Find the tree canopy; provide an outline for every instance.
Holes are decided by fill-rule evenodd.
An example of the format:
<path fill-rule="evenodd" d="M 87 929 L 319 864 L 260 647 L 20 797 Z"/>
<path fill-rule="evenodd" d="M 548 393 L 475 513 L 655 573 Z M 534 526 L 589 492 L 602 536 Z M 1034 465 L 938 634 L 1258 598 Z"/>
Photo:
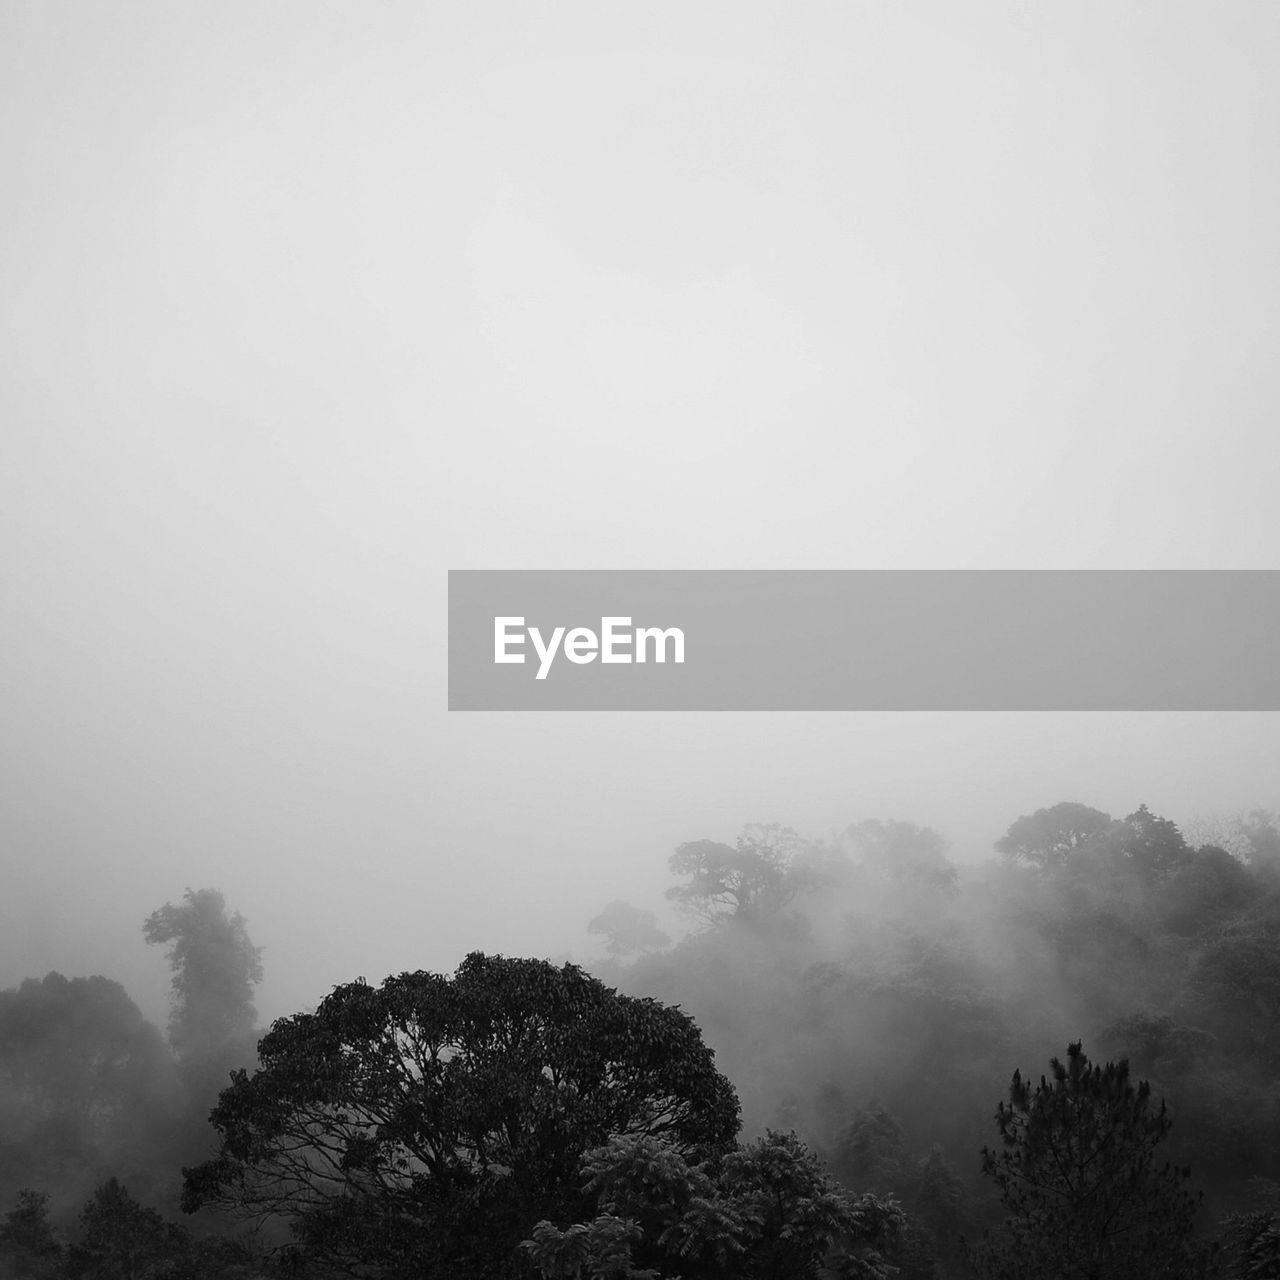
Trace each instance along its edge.
<path fill-rule="evenodd" d="M 1076 802 L 1062 802 L 1017 819 L 994 847 L 1012 861 L 1043 868 L 1051 868 L 1062 864 L 1071 852 L 1110 827 L 1112 819 L 1104 812 Z"/>
<path fill-rule="evenodd" d="M 28 1181 L 86 1191 L 110 1167 L 133 1173 L 156 1163 L 168 1149 L 166 1130 L 180 1109 L 182 1090 L 162 1034 L 143 1015 L 119 983 L 104 977 L 69 978 L 55 972 L 0 993 L 0 1194 L 10 1194 Z"/>
<path fill-rule="evenodd" d="M 154 1210 L 140 1205 L 117 1179 L 113 1177 L 96 1190 L 80 1216 L 81 1238 L 70 1250 L 68 1271 L 73 1280 L 142 1280 L 158 1273 L 172 1274 L 172 1268 L 164 1267 L 183 1246 L 185 1233 Z"/>
<path fill-rule="evenodd" d="M 15 1208 L 7 1212 L 0 1228 L 0 1274 L 7 1274 L 6 1262 L 29 1280 L 44 1280 L 57 1274 L 62 1249 L 51 1228 L 48 1216 L 48 1194 L 24 1187 L 18 1194 Z"/>
<path fill-rule="evenodd" d="M 166 1085 L 168 1058 L 159 1031 L 147 1021 L 119 983 L 101 976 L 69 979 L 54 971 L 41 980 L 27 979 L 17 988 L 0 992 L 0 1079 L 5 1095 L 21 1097 L 28 1122 L 40 1119 L 81 1120 L 98 1129 L 120 1114 L 141 1108 Z"/>
<path fill-rule="evenodd" d="M 753 824 L 745 827 L 733 846 L 705 839 L 680 845 L 667 862 L 672 872 L 685 878 L 685 883 L 669 888 L 666 896 L 699 920 L 711 925 L 729 918 L 754 922 L 768 917 L 784 907 L 806 883 L 802 871 L 808 864 L 800 857 L 809 847 L 792 829 L 775 824 Z"/>
<path fill-rule="evenodd" d="M 587 1153 L 582 1166 L 595 1217 L 562 1229 L 542 1220 L 523 1245 L 544 1278 L 588 1276 L 622 1280 L 798 1280 L 836 1274 L 860 1280 L 886 1280 L 895 1273 L 885 1254 L 897 1244 L 905 1226 L 904 1214 L 892 1200 L 868 1194 L 853 1196 L 831 1179 L 817 1157 L 792 1133 L 768 1132 L 765 1137 L 709 1162 L 691 1163 L 669 1143 L 649 1137 L 617 1138 Z"/>
<path fill-rule="evenodd" d="M 210 1118 L 222 1141 L 216 1158 L 186 1173 L 184 1208 L 220 1203 L 250 1214 L 282 1214 L 292 1221 L 298 1254 L 310 1268 L 331 1267 L 371 1276 L 413 1274 L 500 1277 L 515 1265 L 517 1245 L 540 1218 L 576 1219 L 583 1200 L 576 1176 L 583 1152 L 619 1135 L 664 1137 L 694 1158 L 722 1149 L 733 1142 L 739 1124 L 737 1098 L 689 1016 L 655 1001 L 622 996 L 573 965 L 471 954 L 452 977 L 421 971 L 391 977 L 376 989 L 360 980 L 337 988 L 314 1012 L 278 1021 L 260 1043 L 260 1070 L 236 1073 Z"/>

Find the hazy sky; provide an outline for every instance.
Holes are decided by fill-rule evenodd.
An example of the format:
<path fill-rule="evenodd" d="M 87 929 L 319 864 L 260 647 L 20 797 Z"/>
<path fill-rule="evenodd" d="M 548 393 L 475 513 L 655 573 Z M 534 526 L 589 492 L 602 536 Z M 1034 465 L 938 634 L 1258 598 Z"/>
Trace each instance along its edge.
<path fill-rule="evenodd" d="M 1173 816 L 1280 803 L 1277 716 L 447 715 L 444 593 L 448 568 L 1280 568 L 1280 278 L 1280 5 L 1261 3 L 426 4 L 140 4 L 6 0 L 0 11 L 0 987 L 51 969 L 116 976 L 156 1016 L 167 976 L 140 938 L 141 918 L 188 887 L 219 886 L 266 949 L 263 1014 L 294 1012 L 339 981 L 411 967 L 451 969 L 470 948 L 589 956 L 584 922 L 613 896 L 657 906 L 674 844 L 776 820 L 816 835 L 869 815 L 936 824 L 961 858 L 981 857 L 1017 814 L 1062 799 Z"/>

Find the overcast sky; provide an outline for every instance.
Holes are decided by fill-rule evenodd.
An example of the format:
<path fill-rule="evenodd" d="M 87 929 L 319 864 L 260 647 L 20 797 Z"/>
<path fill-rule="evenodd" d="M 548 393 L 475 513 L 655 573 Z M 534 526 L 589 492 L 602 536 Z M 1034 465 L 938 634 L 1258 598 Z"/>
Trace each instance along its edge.
<path fill-rule="evenodd" d="M 1175 817 L 1280 804 L 1280 718 L 1270 715 L 448 715 L 444 703 L 447 568 L 1280 568 L 1280 459 L 1280 7 L 1273 3 L 410 4 L 5 2 L 0 18 L 0 987 L 50 970 L 118 976 L 154 1017 L 163 1012 L 164 964 L 139 934 L 144 915 L 189 888 L 220 887 L 266 949 L 261 1011 L 270 1018 L 316 1002 L 335 982 L 409 968 L 452 969 L 469 949 L 589 957 L 585 922 L 612 897 L 658 907 L 673 845 L 773 820 L 818 836 L 865 816 L 935 824 L 961 859 L 981 858 L 1017 814 L 1063 799 Z"/>

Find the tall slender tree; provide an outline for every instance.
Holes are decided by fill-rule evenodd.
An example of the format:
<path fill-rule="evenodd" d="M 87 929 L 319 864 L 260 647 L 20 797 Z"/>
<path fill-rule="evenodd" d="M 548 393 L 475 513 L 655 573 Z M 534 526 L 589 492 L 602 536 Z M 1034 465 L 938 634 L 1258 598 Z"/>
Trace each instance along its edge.
<path fill-rule="evenodd" d="M 252 943 L 241 913 L 228 914 L 224 896 L 215 889 L 188 890 L 180 904 L 167 903 L 144 921 L 143 932 L 148 943 L 169 946 L 168 958 L 172 972 L 172 1007 L 168 1037 L 190 1088 L 202 1095 L 224 1086 L 228 1072 L 252 1058 L 257 1015 L 252 993 L 263 976 L 260 949 Z"/>

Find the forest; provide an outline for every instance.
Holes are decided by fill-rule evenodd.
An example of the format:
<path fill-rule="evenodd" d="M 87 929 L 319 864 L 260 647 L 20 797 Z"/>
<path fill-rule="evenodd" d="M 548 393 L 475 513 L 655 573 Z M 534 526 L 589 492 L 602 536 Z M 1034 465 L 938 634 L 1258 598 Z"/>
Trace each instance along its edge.
<path fill-rule="evenodd" d="M 451 975 L 420 971 L 341 984 L 316 1007 L 261 1028 L 253 1000 L 264 966 L 245 919 L 214 889 L 192 890 L 144 918 L 144 939 L 165 952 L 172 972 L 171 1021 L 163 1034 L 110 977 L 47 974 L 0 993 L 0 1277 L 315 1277 L 623 1280 L 840 1277 L 886 1280 L 1179 1278 L 1263 1280 L 1280 1274 L 1280 827 L 1264 810 L 1180 828 L 1141 805 L 1123 818 L 1067 801 L 1015 819 L 983 863 L 953 862 L 943 835 L 905 820 L 862 820 L 823 840 L 770 824 L 682 844 L 669 857 L 669 898 L 690 927 L 674 944 L 653 912 L 614 900 L 588 922 L 601 954 L 586 965 L 471 953 Z"/>

